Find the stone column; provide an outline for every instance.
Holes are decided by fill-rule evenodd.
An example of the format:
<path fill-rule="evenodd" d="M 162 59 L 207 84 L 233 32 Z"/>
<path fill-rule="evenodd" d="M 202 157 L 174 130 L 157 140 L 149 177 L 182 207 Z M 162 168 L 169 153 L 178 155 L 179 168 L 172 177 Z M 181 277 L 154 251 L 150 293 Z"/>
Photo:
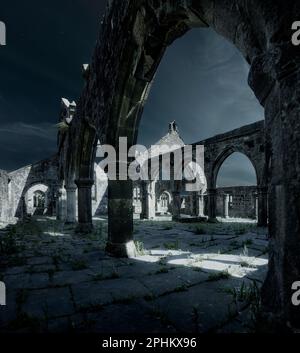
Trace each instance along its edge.
<path fill-rule="evenodd" d="M 197 216 L 202 217 L 204 216 L 204 197 L 202 193 L 202 192 L 197 195 Z"/>
<path fill-rule="evenodd" d="M 76 200 L 76 193 L 77 189 L 76 185 L 71 185 L 73 186 L 66 186 L 67 202 L 67 208 L 66 223 L 69 224 L 74 224 L 76 221 L 76 205 L 77 207 Z"/>
<path fill-rule="evenodd" d="M 216 220 L 216 199 L 217 193 L 215 188 L 211 189 L 208 189 L 207 192 L 208 211 L 208 216 L 209 220 L 213 220 L 212 221 Z"/>
<path fill-rule="evenodd" d="M 203 214 L 203 208 L 201 202 L 201 192 L 195 191 L 193 191 L 191 196 L 191 200 L 190 215 L 196 217 L 202 216 Z"/>
<path fill-rule="evenodd" d="M 56 215 L 57 220 L 61 221 L 65 221 L 66 217 L 66 205 L 65 192 L 64 188 L 59 188 L 57 194 L 57 201 L 56 206 L 57 210 Z"/>
<path fill-rule="evenodd" d="M 81 233 L 87 233 L 91 232 L 93 228 L 92 217 L 92 200 L 91 189 L 94 183 L 94 179 L 79 179 L 75 181 L 78 189 L 78 223 L 77 227 L 76 232 Z"/>
<path fill-rule="evenodd" d="M 197 216 L 196 204 L 197 200 L 197 194 L 196 192 L 192 192 L 189 198 L 190 200 L 189 215 L 193 217 Z"/>
<path fill-rule="evenodd" d="M 257 191 L 258 196 L 258 200 L 257 203 L 258 207 L 257 211 L 258 215 L 258 220 L 257 225 L 262 227 L 266 227 L 268 223 L 267 198 L 268 193 L 267 192 L 267 187 L 258 187 L 258 193 Z"/>
<path fill-rule="evenodd" d="M 229 194 L 224 194 L 223 197 L 223 216 L 224 218 L 228 218 L 229 216 Z"/>
<path fill-rule="evenodd" d="M 177 221 L 180 217 L 181 205 L 181 199 L 180 192 L 178 191 L 173 191 L 172 194 L 173 199 L 172 216 L 173 220 Z"/>
<path fill-rule="evenodd" d="M 274 32 L 280 35 L 272 45 L 269 50 L 255 59 L 251 66 L 249 77 L 249 82 L 257 96 L 263 101 L 265 108 L 266 153 L 269 158 L 268 167 L 268 211 L 270 246 L 269 256 L 268 273 L 262 288 L 262 307 L 265 312 L 270 313 L 269 317 L 273 325 L 277 322 L 281 326 L 300 329 L 300 306 L 291 300 L 297 296 L 297 282 L 300 278 L 300 214 L 299 209 L 300 191 L 300 181 L 299 177 L 300 163 L 299 153 L 300 149 L 300 122 L 299 117 L 300 95 L 300 57 L 299 48 L 292 45 L 291 41 L 285 37 L 286 32 L 280 30 L 274 26 Z M 259 190 L 259 205 L 260 223 L 266 223 L 266 194 L 265 190 Z M 292 23 L 295 15 L 290 9 L 290 17 L 285 16 L 285 23 Z M 279 22 L 275 17 L 273 23 L 279 27 Z"/>
<path fill-rule="evenodd" d="M 155 182 L 150 182 L 150 183 L 146 185 L 146 218 L 149 219 L 155 219 L 156 211 L 156 201 L 155 186 Z"/>
<path fill-rule="evenodd" d="M 133 189 L 131 180 L 108 180 L 108 239 L 106 247 L 106 251 L 111 255 L 117 257 L 134 257 L 137 255 L 135 245 L 133 239 L 133 203 L 132 201 Z"/>
<path fill-rule="evenodd" d="M 258 197 L 256 193 L 255 195 L 255 214 L 257 221 L 258 219 Z"/>

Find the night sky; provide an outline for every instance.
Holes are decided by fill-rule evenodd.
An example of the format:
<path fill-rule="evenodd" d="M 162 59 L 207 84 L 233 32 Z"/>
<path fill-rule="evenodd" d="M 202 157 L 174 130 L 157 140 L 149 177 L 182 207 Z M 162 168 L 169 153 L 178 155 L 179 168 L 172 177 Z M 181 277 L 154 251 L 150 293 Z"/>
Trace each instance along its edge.
<path fill-rule="evenodd" d="M 45 1 L 29 0 L 25 1 L 11 0 L 0 4 L 0 21 L 5 22 L 7 29 L 7 45 L 0 48 L 0 169 L 13 170 L 52 155 L 56 150 L 56 124 L 59 117 L 61 97 L 77 100 L 84 82 L 81 76 L 81 65 L 90 61 L 106 1 L 102 0 L 60 0 Z M 195 29 L 176 41 L 168 50 L 158 70 L 140 126 L 139 143 L 149 145 L 160 139 L 167 131 L 169 121 L 176 120 L 179 127 L 180 134 L 187 144 L 263 119 L 263 111 L 247 84 L 247 76 L 249 68 L 239 52 L 227 41 L 209 29 Z M 249 185 L 255 183 L 255 176 L 251 164 L 245 157 L 235 154 L 222 165 L 218 185 Z"/>

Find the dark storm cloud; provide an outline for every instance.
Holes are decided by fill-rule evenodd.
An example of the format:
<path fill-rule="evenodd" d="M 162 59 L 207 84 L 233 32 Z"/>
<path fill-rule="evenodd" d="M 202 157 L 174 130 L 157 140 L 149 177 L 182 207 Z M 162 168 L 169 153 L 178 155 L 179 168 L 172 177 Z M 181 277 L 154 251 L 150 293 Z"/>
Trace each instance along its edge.
<path fill-rule="evenodd" d="M 60 108 L 60 98 L 78 99 L 82 87 L 81 64 L 89 62 L 97 36 L 106 1 L 95 0 L 27 1 L 11 0 L 0 6 L 0 20 L 5 22 L 7 27 L 7 46 L 0 49 L 0 169 L 14 169 L 51 155 L 56 149 L 56 131 L 54 126 L 57 122 Z M 263 118 L 263 113 L 246 83 L 248 70 L 247 65 L 235 48 L 210 30 L 202 29 L 192 31 L 174 43 L 168 50 L 159 69 L 142 119 L 139 137 L 139 142 L 148 145 L 155 142 L 166 132 L 169 121 L 175 119 L 178 123 L 180 132 L 186 143 L 194 142 Z M 248 177 L 238 170 L 232 179 L 245 181 Z"/>

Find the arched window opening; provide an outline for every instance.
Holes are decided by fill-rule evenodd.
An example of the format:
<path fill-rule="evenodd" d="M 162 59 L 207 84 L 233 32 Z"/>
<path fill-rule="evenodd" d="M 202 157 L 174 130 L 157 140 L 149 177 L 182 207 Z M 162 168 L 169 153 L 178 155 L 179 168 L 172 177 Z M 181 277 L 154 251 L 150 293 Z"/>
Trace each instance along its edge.
<path fill-rule="evenodd" d="M 252 163 L 247 156 L 238 152 L 232 154 L 224 161 L 219 170 L 217 178 L 217 187 L 216 212 L 217 216 L 224 218 L 230 218 L 255 219 L 257 218 L 257 183 L 256 172 Z"/>
<path fill-rule="evenodd" d="M 41 208 L 39 209 L 45 208 L 45 193 L 44 193 L 41 191 L 35 191 L 33 197 L 33 206 L 36 208 Z"/>
<path fill-rule="evenodd" d="M 158 212 L 162 214 L 168 213 L 169 209 L 170 202 L 170 198 L 169 194 L 165 191 L 160 195 L 158 202 Z"/>

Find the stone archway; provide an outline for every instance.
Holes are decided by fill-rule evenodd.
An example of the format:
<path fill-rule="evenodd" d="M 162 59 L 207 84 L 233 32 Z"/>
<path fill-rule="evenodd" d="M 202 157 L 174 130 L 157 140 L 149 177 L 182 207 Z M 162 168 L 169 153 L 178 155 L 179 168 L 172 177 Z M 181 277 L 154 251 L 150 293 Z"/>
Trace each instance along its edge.
<path fill-rule="evenodd" d="M 29 187 L 25 193 L 25 197 L 26 213 L 30 215 L 43 215 L 47 213 L 48 209 L 48 192 L 49 188 L 47 185 L 43 184 L 34 184 Z"/>
<path fill-rule="evenodd" d="M 205 174 L 207 181 L 207 205 L 209 219 L 215 219 L 216 215 L 216 180 L 220 167 L 227 158 L 232 154 L 236 152 L 241 153 L 247 157 L 253 165 L 256 175 L 258 199 L 258 226 L 267 226 L 267 182 L 267 157 L 265 135 L 265 121 L 260 121 L 207 139 L 196 143 L 199 145 L 203 145 L 205 150 L 205 160 L 204 164 Z"/>
<path fill-rule="evenodd" d="M 95 174 L 95 160 L 98 142 L 98 138 L 95 129 L 92 127 L 85 121 L 80 122 L 79 129 L 80 134 L 76 141 L 76 145 L 73 152 L 76 157 L 74 165 L 75 165 L 75 180 L 73 181 L 77 187 L 77 205 L 78 219 L 77 232 L 82 233 L 88 233 L 93 229 L 92 216 L 92 188 L 95 182 L 94 178 Z"/>
<path fill-rule="evenodd" d="M 231 147 L 227 148 L 219 155 L 217 157 L 213 164 L 210 179 L 209 177 L 211 187 L 216 188 L 217 180 L 218 175 L 221 167 L 226 160 L 233 154 L 235 153 L 239 153 L 248 158 L 248 159 L 251 163 L 255 171 L 256 178 L 257 182 L 257 184 L 261 184 L 260 178 L 259 180 L 261 174 L 258 167 L 255 159 L 253 159 L 242 149 L 231 146 Z"/>
<path fill-rule="evenodd" d="M 172 201 L 172 197 L 170 193 L 166 190 L 164 190 L 159 196 L 157 202 L 157 211 L 162 214 L 165 214 L 169 212 L 170 210 L 170 206 Z"/>
<path fill-rule="evenodd" d="M 263 222 L 268 220 L 263 220 L 259 217 L 264 213 L 260 210 L 258 213 L 258 204 L 261 208 L 262 204 L 258 201 L 257 166 L 245 153 L 233 151 L 229 154 L 225 151 L 224 155 L 215 167 L 216 169 L 215 173 L 216 203 L 217 208 L 216 213 L 220 215 L 220 203 L 222 203 L 222 211 L 221 215 L 224 219 L 229 218 L 239 218 L 256 219 L 258 221 L 258 225 L 261 226 Z M 247 162 L 248 164 L 244 170 L 250 172 L 250 168 L 254 177 L 253 183 L 249 184 L 239 184 L 239 182 L 233 183 L 231 182 L 227 185 L 219 185 L 220 178 L 223 170 L 224 171 L 225 164 L 232 160 L 231 158 L 237 158 L 241 161 Z M 264 206 L 268 206 L 266 202 Z M 265 211 L 267 214 L 267 209 Z"/>
<path fill-rule="evenodd" d="M 211 219 L 216 218 L 216 186 L 217 178 L 219 171 L 225 160 L 229 157 L 234 153 L 240 153 L 248 158 L 252 165 L 255 171 L 257 183 L 258 213 L 258 226 L 267 226 L 268 213 L 267 208 L 267 189 L 264 172 L 265 164 L 265 159 L 263 155 L 263 161 L 261 161 L 261 156 L 257 156 L 256 153 L 248 153 L 245 149 L 238 146 L 230 146 L 220 153 L 212 163 L 209 172 L 208 178 L 210 185 L 208 189 L 208 214 Z"/>
<path fill-rule="evenodd" d="M 160 61 L 168 45 L 191 28 L 197 26 L 210 26 L 234 44 L 241 52 L 250 65 L 249 83 L 261 104 L 265 107 L 266 127 L 266 150 L 270 157 L 269 212 L 271 247 L 269 273 L 263 289 L 263 303 L 266 309 L 277 315 L 283 324 L 288 321 L 293 325 L 300 325 L 300 308 L 291 305 L 292 283 L 300 278 L 300 225 L 299 198 L 300 183 L 298 176 L 300 161 L 298 154 L 300 147 L 299 97 L 300 57 L 298 49 L 291 44 L 291 25 L 300 12 L 300 3 L 293 1 L 288 4 L 279 0 L 253 1 L 197 1 L 141 1 L 115 0 L 109 2 L 102 24 L 101 32 L 87 76 L 87 82 L 81 97 L 79 119 L 88 119 L 90 125 L 94 126 L 99 134 L 104 132 L 105 141 L 116 146 L 119 136 L 127 136 L 130 145 L 135 143 L 140 119 L 149 88 Z M 130 181 L 109 182 L 109 243 L 108 250 L 115 255 L 133 255 L 132 228 L 132 185 Z"/>

